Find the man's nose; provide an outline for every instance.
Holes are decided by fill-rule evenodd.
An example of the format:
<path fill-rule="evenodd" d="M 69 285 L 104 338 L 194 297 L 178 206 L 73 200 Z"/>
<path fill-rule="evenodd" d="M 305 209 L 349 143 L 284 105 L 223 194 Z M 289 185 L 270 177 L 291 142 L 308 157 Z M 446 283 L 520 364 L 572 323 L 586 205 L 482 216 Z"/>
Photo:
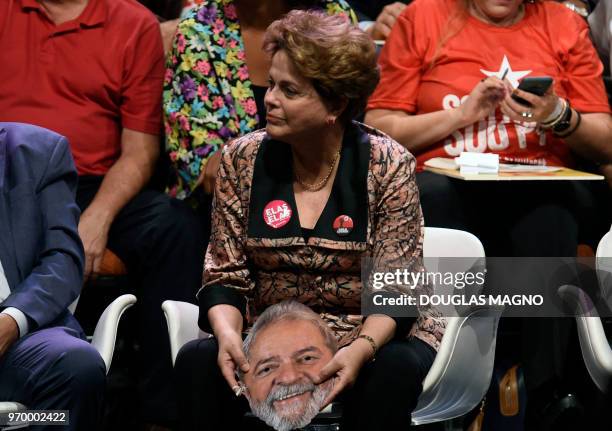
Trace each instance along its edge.
<path fill-rule="evenodd" d="M 293 384 L 301 378 L 301 374 L 295 365 L 291 363 L 281 365 L 278 371 L 279 371 L 276 378 L 276 383 L 285 385 L 289 384 Z"/>

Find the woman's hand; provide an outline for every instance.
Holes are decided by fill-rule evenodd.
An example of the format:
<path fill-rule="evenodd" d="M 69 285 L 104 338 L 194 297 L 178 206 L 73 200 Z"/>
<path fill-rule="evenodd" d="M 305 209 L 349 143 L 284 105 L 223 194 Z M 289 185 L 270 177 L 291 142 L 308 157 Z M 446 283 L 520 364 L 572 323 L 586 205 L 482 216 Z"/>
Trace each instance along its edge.
<path fill-rule="evenodd" d="M 356 339 L 353 343 L 337 351 L 332 359 L 320 372 L 314 383 L 319 384 L 324 383 L 333 377 L 334 381 L 332 389 L 323 403 L 323 407 L 328 406 L 342 390 L 353 385 L 362 367 L 372 356 L 372 348 L 367 342 L 362 339 Z"/>
<path fill-rule="evenodd" d="M 393 26 L 402 12 L 406 8 L 406 4 L 399 2 L 395 2 L 386 6 L 385 6 L 377 18 L 374 24 L 368 28 L 367 33 L 371 36 L 373 40 L 386 40 L 390 33 Z"/>
<path fill-rule="evenodd" d="M 542 97 L 528 92 L 517 89 L 512 91 L 510 84 L 506 83 L 508 90 L 506 96 L 500 105 L 502 112 L 515 122 L 536 122 L 540 123 L 546 121 L 550 121 L 549 117 L 553 112 L 560 101 L 559 97 L 555 94 L 552 85 Z M 527 106 L 518 102 L 512 98 L 512 93 L 530 103 L 533 106 Z"/>
<path fill-rule="evenodd" d="M 483 119 L 493 112 L 506 97 L 507 89 L 503 81 L 496 77 L 487 77 L 479 82 L 474 88 L 466 100 L 457 109 L 461 116 L 461 123 L 467 126 Z"/>
<path fill-rule="evenodd" d="M 219 345 L 218 358 L 218 365 L 222 374 L 233 392 L 238 384 L 235 373 L 238 367 L 245 373 L 249 371 L 249 365 L 243 350 L 243 341 L 240 333 L 232 330 L 229 330 L 223 333 L 217 334 L 217 340 Z"/>

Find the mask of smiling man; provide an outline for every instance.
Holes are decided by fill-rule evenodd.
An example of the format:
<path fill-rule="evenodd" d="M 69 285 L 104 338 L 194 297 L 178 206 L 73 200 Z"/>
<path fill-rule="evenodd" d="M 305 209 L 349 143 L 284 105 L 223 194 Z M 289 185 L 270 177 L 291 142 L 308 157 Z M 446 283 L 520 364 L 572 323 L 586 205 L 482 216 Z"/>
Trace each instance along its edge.
<path fill-rule="evenodd" d="M 250 372 L 238 375 L 246 387 L 245 395 L 249 402 L 253 414 L 277 431 L 286 431 L 307 426 L 319 412 L 326 397 L 332 388 L 332 380 L 317 386 L 312 381 L 320 371 L 332 358 L 337 349 L 337 342 L 327 325 L 309 307 L 294 301 L 284 301 L 270 307 L 258 318 L 249 335 L 244 342 L 244 351 L 250 365 Z"/>

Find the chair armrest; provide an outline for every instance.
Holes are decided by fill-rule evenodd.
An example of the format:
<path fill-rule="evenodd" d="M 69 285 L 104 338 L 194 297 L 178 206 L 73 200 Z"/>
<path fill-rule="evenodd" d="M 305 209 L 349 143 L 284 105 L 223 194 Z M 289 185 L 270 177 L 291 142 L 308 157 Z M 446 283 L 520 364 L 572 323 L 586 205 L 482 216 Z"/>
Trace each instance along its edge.
<path fill-rule="evenodd" d="M 124 312 L 136 302 L 136 297 L 131 294 L 124 294 L 115 299 L 111 304 L 109 304 L 102 314 L 95 328 L 91 343 L 94 348 L 99 352 L 103 359 L 106 366 L 107 374 L 111 365 L 115 346 L 117 331 L 120 319 Z"/>
<path fill-rule="evenodd" d="M 0 401 L 0 414 L 4 414 L 14 412 L 22 411 L 27 410 L 26 406 L 20 403 L 11 401 Z"/>

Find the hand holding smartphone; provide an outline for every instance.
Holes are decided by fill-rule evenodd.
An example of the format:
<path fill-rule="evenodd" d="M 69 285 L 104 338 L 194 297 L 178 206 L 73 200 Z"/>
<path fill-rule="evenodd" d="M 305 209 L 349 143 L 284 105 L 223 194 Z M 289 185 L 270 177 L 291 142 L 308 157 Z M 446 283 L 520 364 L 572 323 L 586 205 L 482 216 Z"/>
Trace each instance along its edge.
<path fill-rule="evenodd" d="M 548 90 L 552 84 L 553 78 L 546 76 L 540 77 L 527 77 L 522 80 L 521 81 L 518 87 L 519 90 L 525 91 L 534 94 L 538 96 L 543 96 Z M 528 107 L 531 107 L 532 105 L 524 99 L 518 96 L 513 94 L 511 97 L 519 103 Z"/>

